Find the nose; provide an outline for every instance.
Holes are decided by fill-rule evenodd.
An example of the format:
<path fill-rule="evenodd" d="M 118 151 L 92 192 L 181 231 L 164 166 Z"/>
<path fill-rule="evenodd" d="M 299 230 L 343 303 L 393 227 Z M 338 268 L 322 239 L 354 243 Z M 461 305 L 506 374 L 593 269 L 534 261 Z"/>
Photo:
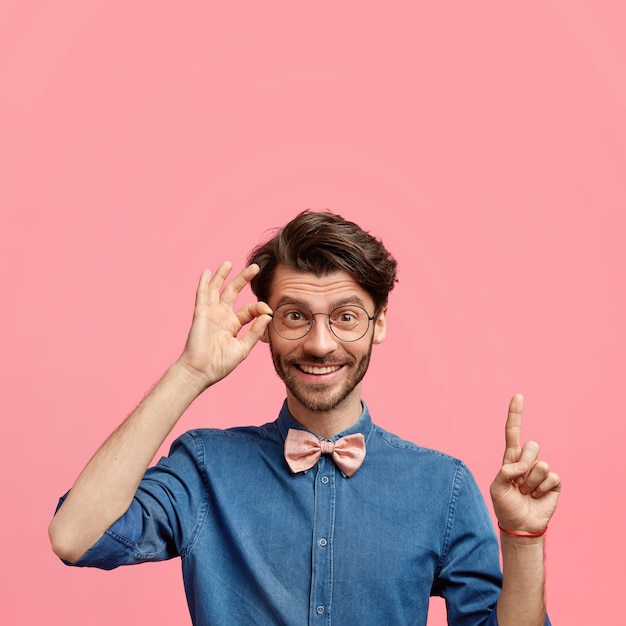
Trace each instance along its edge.
<path fill-rule="evenodd" d="M 338 339 L 332 332 L 328 323 L 328 317 L 323 315 L 318 318 L 316 313 L 315 320 L 310 330 L 304 338 L 306 352 L 316 356 L 324 356 L 336 350 L 338 346 Z"/>

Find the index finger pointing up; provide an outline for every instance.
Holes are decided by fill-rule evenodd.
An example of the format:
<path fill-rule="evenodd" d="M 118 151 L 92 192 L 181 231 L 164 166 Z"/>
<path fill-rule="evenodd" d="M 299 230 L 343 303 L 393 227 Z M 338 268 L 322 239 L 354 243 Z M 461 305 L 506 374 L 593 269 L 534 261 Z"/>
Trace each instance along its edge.
<path fill-rule="evenodd" d="M 504 456 L 504 463 L 514 463 L 519 460 L 521 453 L 521 421 L 524 403 L 524 397 L 520 394 L 515 394 L 511 400 L 505 428 L 505 438 L 506 446 Z"/>

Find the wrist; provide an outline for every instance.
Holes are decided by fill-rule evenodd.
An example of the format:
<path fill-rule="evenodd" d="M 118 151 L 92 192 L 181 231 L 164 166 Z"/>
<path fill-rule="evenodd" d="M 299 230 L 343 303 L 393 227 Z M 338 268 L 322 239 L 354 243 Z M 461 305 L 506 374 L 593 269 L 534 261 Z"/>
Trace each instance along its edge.
<path fill-rule="evenodd" d="M 198 396 L 209 387 L 212 383 L 207 379 L 206 375 L 190 366 L 179 358 L 169 369 L 169 374 L 176 378 L 179 382 L 194 398 Z"/>
<path fill-rule="evenodd" d="M 497 524 L 501 534 L 509 537 L 529 539 L 533 539 L 542 538 L 546 533 L 548 529 L 547 525 L 543 530 L 536 532 L 530 532 L 522 530 L 517 530 L 507 529 L 502 526 L 498 520 Z"/>

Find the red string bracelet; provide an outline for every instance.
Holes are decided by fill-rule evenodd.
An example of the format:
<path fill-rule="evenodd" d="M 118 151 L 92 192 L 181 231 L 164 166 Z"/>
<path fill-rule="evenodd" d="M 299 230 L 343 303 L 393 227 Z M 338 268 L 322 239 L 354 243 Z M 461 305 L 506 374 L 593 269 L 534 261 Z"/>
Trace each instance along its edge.
<path fill-rule="evenodd" d="M 533 538 L 539 537 L 544 535 L 547 531 L 547 527 L 542 531 L 538 533 L 517 533 L 504 529 L 498 521 L 498 527 L 500 531 L 510 536 L 516 537 Z"/>

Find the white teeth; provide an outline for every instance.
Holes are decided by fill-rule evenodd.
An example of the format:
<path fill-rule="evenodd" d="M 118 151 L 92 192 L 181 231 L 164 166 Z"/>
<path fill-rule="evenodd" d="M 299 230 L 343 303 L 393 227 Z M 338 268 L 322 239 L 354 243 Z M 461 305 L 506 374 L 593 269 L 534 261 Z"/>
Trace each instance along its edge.
<path fill-rule="evenodd" d="M 323 374 L 327 374 L 338 370 L 341 366 L 333 366 L 319 367 L 304 365 L 300 365 L 300 368 L 306 373 L 319 375 Z"/>

